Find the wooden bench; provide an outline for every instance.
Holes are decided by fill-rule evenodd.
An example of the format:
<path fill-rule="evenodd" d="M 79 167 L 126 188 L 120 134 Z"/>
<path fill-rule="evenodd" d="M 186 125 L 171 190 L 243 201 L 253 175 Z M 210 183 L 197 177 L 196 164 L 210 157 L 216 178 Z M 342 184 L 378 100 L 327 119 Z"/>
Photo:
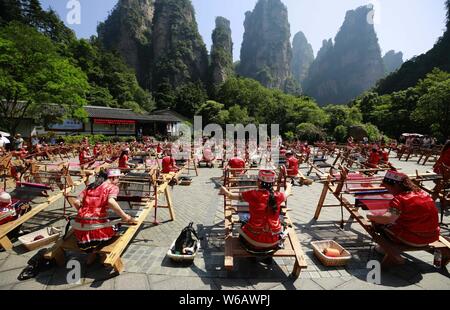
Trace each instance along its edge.
<path fill-rule="evenodd" d="M 247 257 L 254 257 L 255 255 L 248 252 L 242 245 L 239 239 L 239 237 L 234 234 L 234 227 L 241 224 L 240 222 L 236 222 L 233 218 L 239 211 L 248 211 L 248 207 L 243 209 L 238 210 L 239 208 L 225 197 L 224 198 L 224 218 L 225 240 L 224 263 L 225 268 L 230 271 L 234 269 L 234 258 Z M 276 257 L 291 257 L 295 259 L 294 268 L 292 274 L 295 278 L 299 277 L 301 270 L 307 268 L 306 259 L 300 243 L 294 229 L 290 228 L 288 235 L 284 243 L 285 248 L 276 251 L 269 256 Z M 233 169 L 224 168 L 224 179 L 225 187 L 234 192 L 244 190 L 257 189 L 256 182 L 254 186 L 240 186 L 236 182 L 236 178 L 233 178 L 229 175 Z M 287 214 L 287 210 L 284 206 L 282 212 L 285 222 L 289 227 L 293 227 L 292 223 Z M 282 176 L 279 180 L 277 187 L 279 191 L 283 185 L 283 180 Z M 252 170 L 256 171 L 259 169 L 254 169 Z M 282 175 L 281 171 L 278 175 Z M 233 186 L 229 185 L 233 182 Z"/>
<path fill-rule="evenodd" d="M 389 267 L 397 265 L 401 259 L 401 253 L 414 252 L 425 251 L 433 255 L 438 249 L 442 255 L 442 261 L 441 266 L 444 267 L 448 265 L 450 261 L 450 242 L 441 235 L 439 241 L 437 241 L 424 247 L 414 247 L 406 245 L 400 245 L 386 238 L 381 236 L 377 236 L 374 240 L 384 249 L 386 253 L 384 255 L 382 262 L 382 267 Z"/>
<path fill-rule="evenodd" d="M 445 238 L 441 236 L 439 241 L 422 248 L 413 247 L 400 245 L 395 243 L 386 237 L 375 228 L 372 223 L 359 213 L 359 207 L 349 202 L 342 194 L 347 178 L 348 170 L 342 169 L 340 177 L 338 181 L 333 181 L 331 176 L 328 176 L 328 179 L 325 183 L 318 204 L 314 218 L 317 222 L 323 207 L 339 207 L 344 208 L 350 213 L 351 219 L 355 220 L 372 238 L 385 252 L 382 262 L 382 267 L 388 267 L 399 263 L 401 259 L 401 253 L 412 251 L 426 251 L 432 253 L 437 249 L 442 250 L 443 260 L 443 266 L 448 264 L 450 256 L 450 243 Z M 339 201 L 339 205 L 325 205 L 324 202 L 329 192 Z M 341 223 L 342 230 L 344 226 L 344 220 L 342 216 Z M 378 190 L 381 188 L 374 186 L 372 190 Z M 369 187 L 365 187 L 366 191 L 371 189 Z M 338 183 L 335 185 L 332 183 Z"/>
<path fill-rule="evenodd" d="M 123 253 L 130 243 L 134 236 L 142 225 L 145 220 L 149 215 L 155 205 L 155 201 L 153 200 L 148 202 L 144 205 L 141 213 L 137 220 L 138 224 L 134 226 L 129 226 L 124 234 L 118 237 L 114 238 L 112 242 L 107 245 L 96 250 L 95 253 L 101 254 L 102 263 L 104 266 L 113 268 L 118 273 L 122 273 L 124 266 L 121 257 Z M 65 252 L 68 251 L 83 253 L 84 252 L 79 249 L 75 235 L 73 234 L 73 230 L 71 230 L 66 237 L 66 239 L 61 239 L 43 256 L 48 260 L 55 260 L 59 267 L 65 267 Z"/>
<path fill-rule="evenodd" d="M 160 185 L 157 184 L 158 171 L 155 166 L 150 172 L 150 178 L 140 183 L 145 186 L 148 182 L 152 182 L 153 194 L 151 197 L 142 197 L 136 200 L 132 197 L 129 199 L 123 197 L 117 201 L 124 201 L 128 202 L 131 209 L 139 208 L 140 213 L 137 219 L 137 225 L 128 226 L 124 234 L 115 238 L 107 245 L 97 249 L 95 252 L 101 255 L 102 265 L 113 268 L 117 273 L 121 273 L 124 267 L 121 256 L 153 209 L 162 206 L 158 206 L 158 194 L 163 192 L 165 193 L 167 189 L 167 181 Z M 65 252 L 68 251 L 85 253 L 78 247 L 76 238 L 71 229 L 65 239 L 60 239 L 45 255 L 46 260 L 55 260 L 60 267 L 65 266 Z M 121 182 L 130 182 L 126 178 Z M 169 204 L 171 205 L 171 200 Z"/>
<path fill-rule="evenodd" d="M 82 183 L 81 181 L 75 183 L 70 177 L 66 169 L 66 173 L 64 174 L 65 184 L 61 192 L 55 194 L 48 197 L 46 202 L 33 206 L 31 210 L 20 217 L 16 220 L 5 224 L 0 226 L 0 246 L 6 250 L 10 250 L 14 247 L 8 236 L 9 233 L 35 216 L 39 213 L 44 210 L 63 197 L 65 192 L 67 194 L 69 193 Z"/>
<path fill-rule="evenodd" d="M 307 268 L 307 262 L 299 241 L 294 229 L 290 229 L 288 236 L 284 243 L 284 249 L 278 250 L 270 255 L 273 257 L 291 257 L 295 258 L 294 268 L 293 269 L 292 274 L 295 278 L 299 277 L 301 270 Z M 239 237 L 235 236 L 231 233 L 226 236 L 225 243 L 225 252 L 224 265 L 227 270 L 232 271 L 234 267 L 234 258 L 253 257 L 256 255 L 250 253 L 243 247 Z M 227 219 L 228 225 L 235 225 L 229 222 L 229 218 L 233 216 L 232 213 L 226 213 L 225 215 Z M 285 221 L 289 220 L 286 214 Z M 229 232 L 232 228 L 228 227 Z"/>

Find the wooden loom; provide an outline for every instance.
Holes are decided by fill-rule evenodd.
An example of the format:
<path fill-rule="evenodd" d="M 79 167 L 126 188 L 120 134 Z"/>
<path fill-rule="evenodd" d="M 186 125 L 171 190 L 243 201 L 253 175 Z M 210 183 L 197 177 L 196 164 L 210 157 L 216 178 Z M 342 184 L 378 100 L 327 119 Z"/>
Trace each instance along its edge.
<path fill-rule="evenodd" d="M 235 204 L 224 196 L 224 208 L 225 230 L 225 253 L 224 264 L 226 269 L 231 271 L 234 266 L 234 257 L 253 257 L 254 255 L 245 250 L 238 237 L 233 234 L 233 227 L 242 224 L 233 218 L 241 212 L 248 212 L 248 205 L 244 206 L 239 204 Z M 295 259 L 294 268 L 292 274 L 295 278 L 299 277 L 301 270 L 307 268 L 306 258 L 294 229 L 290 229 L 288 236 L 284 243 L 285 248 L 278 250 L 271 255 L 273 257 L 291 257 Z M 234 193 L 246 190 L 257 189 L 256 178 L 254 178 L 254 184 L 241 186 L 238 178 L 230 176 L 234 169 L 224 168 L 224 186 Z M 284 221 L 288 226 L 292 227 L 292 222 L 288 216 L 286 206 L 284 206 L 281 213 L 284 217 Z M 279 191 L 282 186 L 281 180 L 285 181 L 285 177 L 279 177 L 279 181 L 277 187 Z M 250 182 L 247 177 L 243 181 L 246 185 Z M 246 169 L 249 171 L 257 171 L 260 169 Z"/>
<path fill-rule="evenodd" d="M 317 222 L 323 207 L 340 207 L 347 210 L 350 214 L 351 218 L 359 224 L 385 252 L 382 264 L 383 267 L 388 267 L 397 264 L 401 259 L 400 255 L 404 252 L 417 251 L 426 251 L 432 253 L 436 250 L 441 250 L 443 257 L 443 266 L 447 265 L 450 260 L 450 241 L 441 236 L 439 240 L 425 247 L 420 248 L 397 244 L 388 239 L 375 229 L 371 222 L 359 213 L 360 204 L 352 204 L 344 197 L 344 193 L 356 195 L 359 191 L 369 195 L 371 191 L 376 192 L 383 191 L 383 187 L 373 185 L 373 183 L 381 181 L 378 179 L 372 180 L 374 178 L 350 176 L 348 174 L 348 170 L 342 169 L 339 178 L 333 178 L 330 174 L 324 185 L 319 201 L 314 218 Z M 339 205 L 325 205 L 324 202 L 329 192 L 339 201 Z M 387 199 L 379 198 L 380 203 L 385 204 Z M 343 216 L 341 222 L 341 228 L 343 228 Z M 347 187 L 347 192 L 344 191 L 344 187 Z M 370 202 L 373 204 L 373 200 Z"/>
<path fill-rule="evenodd" d="M 118 197 L 118 202 L 127 202 L 131 209 L 137 208 L 140 212 L 136 220 L 139 224 L 132 226 L 128 226 L 125 232 L 121 235 L 115 238 L 107 245 L 99 248 L 94 252 L 101 255 L 102 265 L 113 268 L 115 272 L 120 273 L 123 271 L 124 267 L 121 256 L 132 240 L 146 219 L 151 213 L 152 209 L 157 207 L 158 194 L 163 189 L 158 183 L 158 171 L 155 167 L 148 171 L 148 178 L 139 178 L 144 182 L 139 182 L 134 177 L 126 176 L 120 180 L 122 185 L 139 185 L 150 188 L 148 192 L 144 191 L 144 195 L 137 196 L 126 194 Z M 60 239 L 45 255 L 46 260 L 55 260 L 59 266 L 65 267 L 65 251 L 82 252 L 79 248 L 72 228 L 68 233 L 65 239 Z"/>

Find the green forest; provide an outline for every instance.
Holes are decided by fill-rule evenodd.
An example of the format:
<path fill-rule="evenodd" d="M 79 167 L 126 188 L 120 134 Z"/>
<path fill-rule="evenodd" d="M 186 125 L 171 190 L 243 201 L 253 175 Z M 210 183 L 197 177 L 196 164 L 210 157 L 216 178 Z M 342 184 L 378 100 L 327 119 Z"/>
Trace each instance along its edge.
<path fill-rule="evenodd" d="M 222 84 L 211 87 L 208 81 L 193 78 L 184 80 L 176 86 L 170 81 L 175 78 L 167 72 L 168 80 L 151 81 L 156 87 L 147 89 L 139 84 L 134 67 L 130 67 L 118 52 L 106 49 L 98 38 L 93 36 L 89 40 L 77 39 L 73 31 L 67 28 L 54 11 L 44 11 L 37 0 L 0 0 L 0 107 L 1 129 L 15 133 L 20 117 L 31 117 L 38 124 L 51 124 L 67 118 L 85 119 L 84 105 L 90 105 L 125 108 L 141 113 L 151 112 L 156 109 L 170 108 L 190 118 L 197 114 L 204 117 L 203 123 L 214 122 L 220 124 L 232 123 L 279 124 L 284 137 L 288 139 L 303 139 L 311 141 L 323 139 L 346 141 L 350 126 L 360 126 L 366 130 L 370 139 L 375 140 L 384 135 L 394 139 L 404 132 L 418 132 L 432 135 L 444 142 L 450 136 L 450 72 L 449 62 L 450 48 L 450 23 L 447 21 L 447 30 L 432 51 L 404 64 L 399 70 L 379 82 L 377 86 L 344 105 L 329 105 L 322 107 L 310 96 L 285 94 L 282 90 L 266 88 L 255 80 L 232 74 Z M 175 58 L 178 54 L 194 56 L 190 44 L 180 44 L 176 47 L 183 50 L 172 50 L 170 63 L 163 64 L 165 57 L 158 57 L 157 69 L 159 73 L 176 64 L 179 71 L 185 67 Z M 450 0 L 447 0 L 448 16 L 450 21 Z M 231 66 L 228 54 L 226 58 L 225 66 Z"/>

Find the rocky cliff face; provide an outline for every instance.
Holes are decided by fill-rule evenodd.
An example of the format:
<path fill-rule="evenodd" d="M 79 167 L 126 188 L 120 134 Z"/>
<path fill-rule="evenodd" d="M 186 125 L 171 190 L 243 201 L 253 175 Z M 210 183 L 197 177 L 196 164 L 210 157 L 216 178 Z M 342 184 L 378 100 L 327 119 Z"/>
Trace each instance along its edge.
<path fill-rule="evenodd" d="M 403 53 L 401 52 L 396 53 L 393 49 L 387 53 L 385 55 L 383 58 L 383 62 L 385 66 L 385 70 L 386 74 L 387 75 L 395 71 L 402 66 L 403 62 Z"/>
<path fill-rule="evenodd" d="M 311 45 L 307 40 L 306 36 L 302 32 L 298 32 L 294 37 L 293 42 L 293 48 L 292 69 L 292 73 L 295 79 L 301 84 L 302 84 L 308 75 L 309 69 L 314 60 L 314 54 L 313 49 Z"/>
<path fill-rule="evenodd" d="M 148 77 L 150 65 L 151 43 L 151 32 L 154 9 L 153 0 L 119 0 L 119 1 L 106 21 L 98 26 L 98 32 L 99 38 L 103 45 L 106 49 L 119 52 L 119 53 L 130 67 L 134 68 L 141 86 L 148 87 Z"/>
<path fill-rule="evenodd" d="M 198 27 L 196 22 L 194 9 L 190 0 L 156 0 L 154 5 L 155 9 L 153 23 L 152 38 L 153 46 L 152 88 L 156 90 L 161 83 L 167 83 L 174 88 L 189 82 L 201 81 L 205 82 L 207 78 L 208 62 L 208 54 L 204 43 L 198 31 Z"/>
<path fill-rule="evenodd" d="M 259 0 L 252 12 L 247 12 L 244 24 L 245 30 L 243 41 L 241 49 L 240 64 L 238 68 L 238 73 L 243 76 L 255 79 L 267 87 L 274 88 L 278 88 L 284 90 L 287 82 L 291 79 L 291 71 L 290 67 L 292 58 L 292 51 L 290 43 L 290 26 L 288 20 L 288 14 L 286 6 L 279 0 Z"/>
<path fill-rule="evenodd" d="M 222 17 L 216 17 L 216 26 L 212 35 L 212 41 L 213 43 L 211 51 L 211 66 L 210 75 L 211 83 L 216 86 L 221 84 L 227 80 L 234 72 L 233 63 L 233 46 L 231 34 L 230 21 Z"/>
<path fill-rule="evenodd" d="M 363 6 L 354 10 L 348 11 L 343 24 L 335 39 L 334 47 L 329 40 L 312 66 L 305 87 L 305 93 L 313 97 L 321 104 L 343 104 L 348 102 L 362 93 L 375 85 L 378 80 L 384 76 L 384 65 L 381 55 L 381 51 L 373 24 L 368 22 L 368 17 L 373 8 L 367 6 Z"/>
<path fill-rule="evenodd" d="M 385 94 L 406 89 L 416 85 L 420 79 L 422 79 L 435 68 L 438 68 L 444 71 L 450 72 L 450 0 L 446 0 L 447 12 L 447 30 L 434 46 L 433 48 L 426 53 L 412 59 L 404 63 L 399 70 L 398 70 L 379 82 L 375 90 L 381 94 Z"/>

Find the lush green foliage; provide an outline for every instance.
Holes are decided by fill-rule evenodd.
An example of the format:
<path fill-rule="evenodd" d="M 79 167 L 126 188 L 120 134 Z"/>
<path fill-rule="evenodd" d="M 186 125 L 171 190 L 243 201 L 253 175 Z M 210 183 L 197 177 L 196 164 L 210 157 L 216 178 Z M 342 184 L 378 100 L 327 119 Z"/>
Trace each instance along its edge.
<path fill-rule="evenodd" d="M 77 40 L 72 30 L 66 27 L 54 11 L 43 11 L 38 0 L 0 0 L 0 7 L 0 73 L 0 96 L 2 107 L 1 115 L 4 121 L 1 125 L 14 133 L 22 116 L 32 117 L 37 124 L 43 125 L 60 120 L 64 117 L 81 118 L 86 117 L 82 107 L 86 104 L 125 108 L 130 108 L 137 112 L 152 111 L 155 105 L 150 93 L 139 87 L 134 71 L 128 68 L 118 55 L 104 51 L 94 37 L 90 40 Z"/>
<path fill-rule="evenodd" d="M 369 122 L 375 124 L 386 134 L 392 137 L 396 137 L 405 132 L 415 131 L 424 134 L 431 134 L 443 141 L 449 136 L 450 110 L 450 74 L 437 69 L 435 69 L 430 73 L 414 87 L 387 95 L 381 96 L 374 92 L 368 92 L 352 102 L 351 106 L 359 108 L 363 115 L 364 122 Z"/>
<path fill-rule="evenodd" d="M 67 49 L 76 64 L 86 73 L 92 86 L 88 96 L 89 102 L 92 105 L 104 106 L 122 108 L 130 108 L 137 112 L 152 111 L 155 106 L 153 99 L 149 93 L 140 87 L 136 78 L 135 72 L 126 65 L 118 55 L 103 50 L 96 38 L 93 38 L 89 41 L 82 39 L 78 41 L 73 41 Z"/>
<path fill-rule="evenodd" d="M 252 118 L 245 117 L 242 121 L 251 119 L 254 123 L 276 124 L 280 124 L 282 132 L 291 131 L 295 131 L 296 125 L 305 122 L 310 122 L 319 126 L 325 125 L 327 118 L 326 113 L 321 109 L 317 105 L 312 99 L 305 97 L 298 97 L 285 94 L 278 90 L 274 90 L 266 88 L 254 80 L 242 78 L 230 78 L 219 89 L 216 101 L 224 104 L 225 109 L 229 110 L 236 105 L 247 111 L 247 115 Z"/>
<path fill-rule="evenodd" d="M 188 83 L 184 85 L 179 87 L 176 91 L 176 103 L 173 108 L 179 113 L 192 119 L 199 107 L 206 102 L 208 98 L 204 86 L 199 82 L 196 83 Z"/>
<path fill-rule="evenodd" d="M 81 69 L 76 67 L 67 59 L 59 55 L 57 49 L 48 37 L 38 32 L 34 28 L 16 22 L 12 22 L 0 29 L 0 117 L 4 123 L 5 128 L 11 132 L 15 133 L 21 119 L 25 117 L 30 117 L 43 124 L 60 120 L 64 117 L 84 118 L 83 106 L 86 102 L 85 97 L 89 87 L 85 73 Z"/>
<path fill-rule="evenodd" d="M 135 137 L 128 136 L 114 137 L 107 136 L 103 135 L 77 135 L 73 136 L 63 136 L 57 137 L 58 141 L 60 139 L 64 141 L 65 143 L 70 144 L 80 144 L 84 137 L 87 137 L 91 145 L 98 143 L 96 142 L 103 143 L 107 143 L 112 142 L 110 143 L 123 142 L 131 142 L 135 141 Z"/>
<path fill-rule="evenodd" d="M 72 30 L 66 27 L 53 10 L 45 11 L 42 8 L 38 0 L 0 0 L 0 26 L 3 26 L 12 21 L 16 21 L 31 26 L 48 37 L 54 42 L 62 44 L 67 44 L 76 39 L 75 35 Z"/>
<path fill-rule="evenodd" d="M 309 141 L 313 142 L 317 141 L 324 140 L 326 136 L 325 132 L 318 127 L 313 124 L 309 123 L 303 123 L 299 125 L 298 125 L 296 129 L 298 138 L 304 141 Z"/>

